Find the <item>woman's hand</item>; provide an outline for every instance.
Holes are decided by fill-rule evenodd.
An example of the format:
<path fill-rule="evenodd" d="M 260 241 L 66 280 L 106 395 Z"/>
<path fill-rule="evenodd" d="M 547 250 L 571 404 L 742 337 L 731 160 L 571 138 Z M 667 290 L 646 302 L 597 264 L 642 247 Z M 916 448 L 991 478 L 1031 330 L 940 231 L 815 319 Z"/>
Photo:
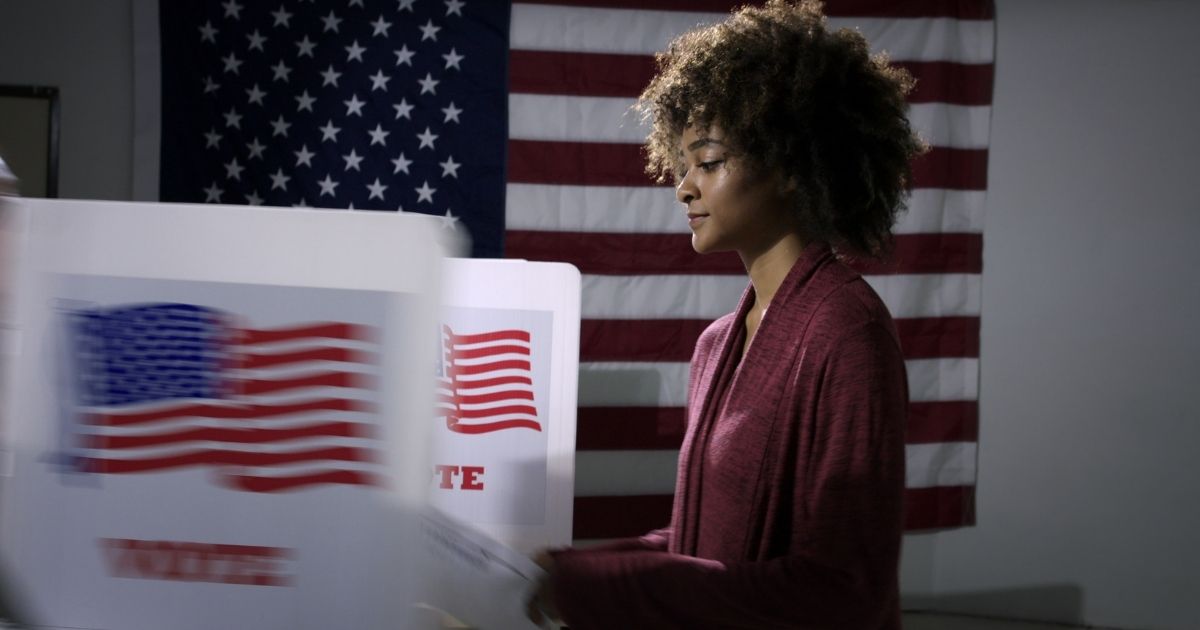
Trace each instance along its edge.
<path fill-rule="evenodd" d="M 555 567 L 554 559 L 547 550 L 542 550 L 533 556 L 534 562 L 545 571 L 546 575 L 535 585 L 532 595 L 526 604 L 526 615 L 534 623 L 540 626 L 548 622 L 558 624 L 562 622 L 554 600 L 553 582 Z"/>

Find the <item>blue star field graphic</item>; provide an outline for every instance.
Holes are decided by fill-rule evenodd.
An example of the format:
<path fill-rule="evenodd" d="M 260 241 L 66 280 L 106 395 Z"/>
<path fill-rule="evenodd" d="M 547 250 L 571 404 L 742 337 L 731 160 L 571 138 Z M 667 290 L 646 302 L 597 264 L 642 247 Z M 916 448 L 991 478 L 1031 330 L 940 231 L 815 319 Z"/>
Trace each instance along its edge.
<path fill-rule="evenodd" d="M 446 229 L 466 229 L 471 235 L 473 256 L 500 257 L 503 246 L 507 115 L 508 3 L 479 0 L 286 0 L 270 2 L 227 0 L 174 0 L 160 2 L 162 125 L 160 197 L 164 201 L 335 208 L 419 212 L 442 217 Z"/>

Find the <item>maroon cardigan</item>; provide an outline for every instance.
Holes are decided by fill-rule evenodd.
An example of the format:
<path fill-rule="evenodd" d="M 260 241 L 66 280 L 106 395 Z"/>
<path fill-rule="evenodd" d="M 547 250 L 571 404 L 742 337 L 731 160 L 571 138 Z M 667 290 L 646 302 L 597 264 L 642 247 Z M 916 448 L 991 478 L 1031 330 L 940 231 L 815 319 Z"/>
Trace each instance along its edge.
<path fill-rule="evenodd" d="M 557 552 L 554 582 L 556 604 L 572 630 L 657 628 L 804 628 L 899 630 L 898 573 L 904 482 L 904 424 L 907 405 L 907 387 L 904 364 L 893 322 L 882 301 L 859 275 L 836 260 L 826 245 L 807 246 L 778 290 L 744 359 L 739 362 L 746 331 L 742 323 L 753 301 L 753 287 L 746 290 L 736 311 L 717 320 L 699 337 L 692 362 L 688 396 L 688 429 L 681 449 L 671 527 L 597 548 Z"/>

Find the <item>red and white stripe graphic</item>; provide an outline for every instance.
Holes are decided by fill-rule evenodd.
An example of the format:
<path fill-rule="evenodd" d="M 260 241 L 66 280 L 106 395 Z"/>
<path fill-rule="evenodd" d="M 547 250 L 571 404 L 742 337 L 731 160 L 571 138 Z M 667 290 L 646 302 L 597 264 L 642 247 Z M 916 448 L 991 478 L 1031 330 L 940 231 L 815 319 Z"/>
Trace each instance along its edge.
<path fill-rule="evenodd" d="M 265 330 L 238 330 L 231 350 L 232 364 L 221 371 L 229 383 L 230 396 L 219 399 L 189 399 L 81 409 L 79 465 L 84 471 L 108 474 L 160 472 L 199 467 L 213 468 L 217 483 L 246 491 L 273 492 L 323 484 L 378 484 L 377 430 L 373 420 L 377 410 L 377 344 L 370 328 L 339 323 L 318 324 Z"/>
<path fill-rule="evenodd" d="M 645 175 L 639 146 L 646 130 L 628 110 L 654 71 L 653 54 L 686 28 L 722 19 L 738 0 L 538 0 L 513 4 L 511 32 L 509 150 L 506 253 L 513 258 L 571 262 L 584 272 L 576 480 L 575 538 L 596 539 L 639 534 L 667 523 L 684 420 L 683 408 L 689 358 L 697 336 L 711 320 L 733 309 L 747 279 L 734 255 L 698 256 L 691 251 L 688 226 L 670 188 L 656 185 Z M 972 524 L 976 453 L 981 253 L 993 67 L 993 6 L 986 0 L 831 0 L 825 4 L 831 27 L 857 27 L 873 45 L 918 78 L 909 118 L 933 149 L 915 163 L 915 188 L 908 213 L 898 222 L 895 260 L 860 268 L 896 317 L 906 355 L 912 398 L 908 435 L 907 526 L 910 530 Z"/>
<path fill-rule="evenodd" d="M 479 434 L 512 429 L 542 430 L 534 400 L 531 361 L 531 334 L 523 330 L 500 330 L 469 334 L 457 334 L 448 326 L 443 326 L 443 365 L 437 388 L 438 411 L 445 419 L 449 430 L 464 434 Z"/>

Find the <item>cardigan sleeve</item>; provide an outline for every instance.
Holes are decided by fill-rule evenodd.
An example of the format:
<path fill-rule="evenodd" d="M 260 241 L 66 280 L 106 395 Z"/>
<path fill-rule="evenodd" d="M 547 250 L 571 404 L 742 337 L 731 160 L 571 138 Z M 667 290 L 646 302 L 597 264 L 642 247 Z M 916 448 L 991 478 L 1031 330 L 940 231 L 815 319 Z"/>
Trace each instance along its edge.
<path fill-rule="evenodd" d="M 792 535 L 782 555 L 767 560 L 726 563 L 663 552 L 640 550 L 567 550 L 557 553 L 554 580 L 556 604 L 572 630 L 623 628 L 807 628 L 872 629 L 898 627 L 896 590 L 904 477 L 903 419 L 908 402 L 903 360 L 891 328 L 880 322 L 868 322 L 840 335 L 828 348 L 813 383 L 816 400 L 811 419 L 792 418 L 793 422 L 812 422 L 817 436 L 811 453 L 803 454 L 796 473 L 808 478 L 797 486 L 791 510 Z"/>

